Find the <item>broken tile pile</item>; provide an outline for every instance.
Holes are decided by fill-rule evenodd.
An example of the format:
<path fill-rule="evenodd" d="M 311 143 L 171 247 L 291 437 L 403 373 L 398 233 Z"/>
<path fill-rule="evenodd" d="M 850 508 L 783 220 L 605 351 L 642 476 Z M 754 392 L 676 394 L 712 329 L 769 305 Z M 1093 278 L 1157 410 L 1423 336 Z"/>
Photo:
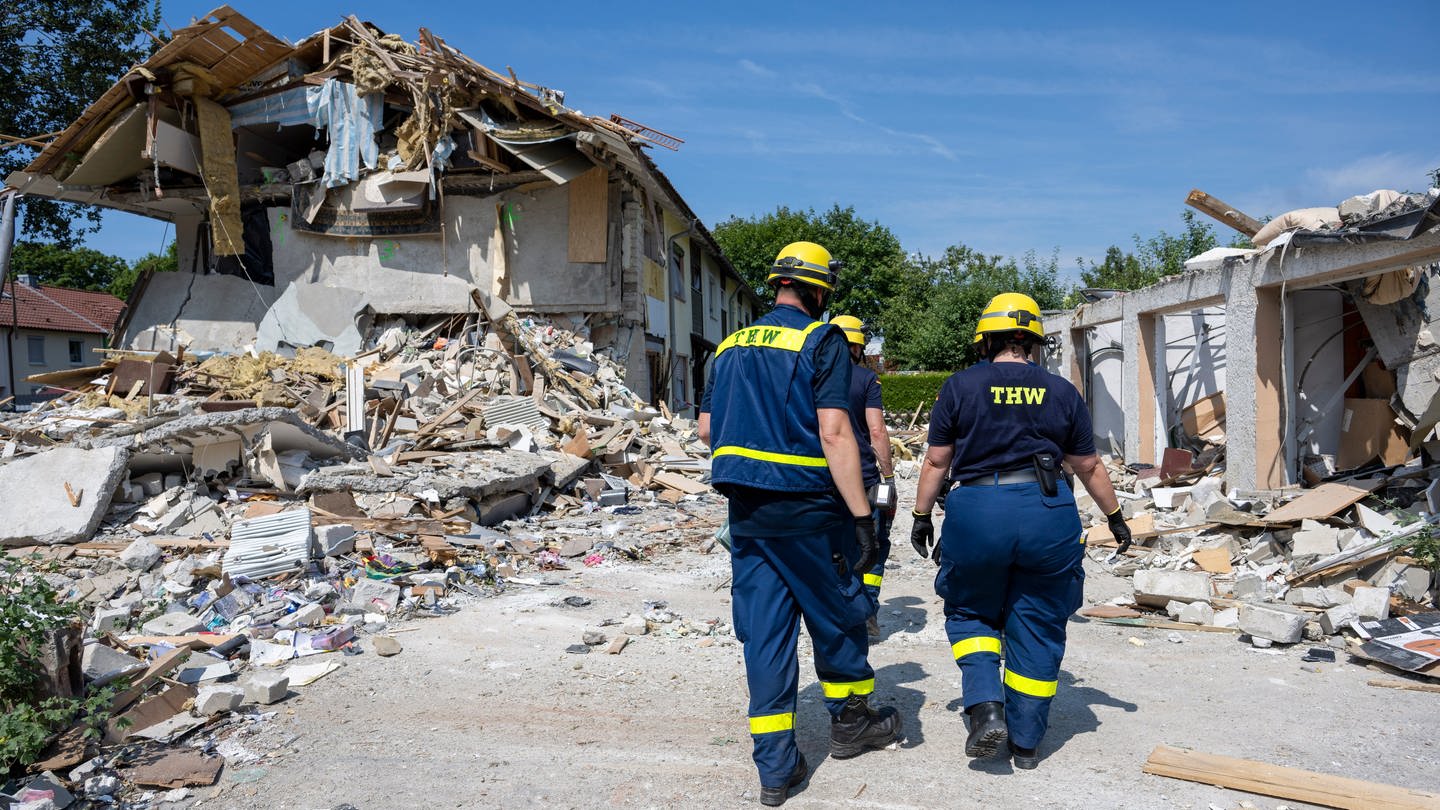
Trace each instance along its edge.
<path fill-rule="evenodd" d="M 1281 493 L 1226 491 L 1222 478 L 1187 473 L 1188 484 L 1162 477 L 1156 468 L 1134 470 L 1106 459 L 1136 544 L 1124 556 L 1114 553 L 1115 542 L 1100 512 L 1086 494 L 1079 497 L 1082 514 L 1088 514 L 1090 557 L 1133 579 L 1133 597 L 1086 609 L 1081 614 L 1112 623 L 1152 627 L 1236 632 L 1257 647 L 1324 641 L 1353 655 L 1432 677 L 1440 677 L 1440 654 L 1398 655 L 1385 639 L 1398 633 L 1422 632 L 1436 624 L 1435 599 L 1440 582 L 1418 557 L 1417 545 L 1428 543 L 1440 518 L 1440 468 L 1426 467 L 1417 459 L 1375 478 L 1328 481 L 1313 489 L 1283 493 L 1294 498 L 1281 504 Z"/>
<path fill-rule="evenodd" d="M 71 393 L 0 423 L 0 543 L 65 598 L 86 606 L 81 668 L 89 688 L 129 677 L 103 750 L 78 742 L 47 757 L 46 770 L 69 775 L 56 784 L 96 800 L 139 782 L 129 775 L 141 753 L 172 769 L 189 762 L 199 774 L 170 788 L 211 784 L 224 759 L 203 748 L 265 713 L 263 708 L 340 667 L 345 656 L 367 651 L 383 656 L 401 653 L 401 643 L 387 632 L 396 620 L 442 615 L 509 587 L 549 585 L 548 571 L 646 557 L 661 545 L 705 543 L 721 507 L 702 478 L 709 467 L 693 421 L 650 408 L 624 386 L 619 367 L 589 344 L 583 324 L 550 324 L 505 312 L 494 322 L 448 317 L 423 330 L 392 322 L 375 327 L 370 351 L 349 359 L 308 347 L 288 358 L 266 353 L 193 357 L 115 352 L 65 386 Z M 718 635 L 716 624 L 680 620 L 651 605 L 655 627 L 685 638 Z"/>

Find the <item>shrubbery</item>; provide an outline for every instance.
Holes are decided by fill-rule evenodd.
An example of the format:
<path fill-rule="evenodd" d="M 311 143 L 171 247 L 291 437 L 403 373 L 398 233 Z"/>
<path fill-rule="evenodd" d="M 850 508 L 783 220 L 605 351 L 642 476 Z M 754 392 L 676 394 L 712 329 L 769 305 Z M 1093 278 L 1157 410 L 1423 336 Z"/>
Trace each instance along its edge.
<path fill-rule="evenodd" d="M 893 414 L 913 414 L 923 401 L 926 412 L 932 406 L 943 384 L 951 374 L 947 372 L 925 372 L 919 373 L 881 375 L 879 378 L 885 412 Z"/>

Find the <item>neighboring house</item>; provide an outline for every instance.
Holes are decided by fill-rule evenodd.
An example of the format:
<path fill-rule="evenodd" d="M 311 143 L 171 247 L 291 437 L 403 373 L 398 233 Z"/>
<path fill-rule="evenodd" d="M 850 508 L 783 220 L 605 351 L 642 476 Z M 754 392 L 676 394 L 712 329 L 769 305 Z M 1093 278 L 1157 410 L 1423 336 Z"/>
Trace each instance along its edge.
<path fill-rule="evenodd" d="M 0 328 L 5 336 L 5 349 L 0 354 L 0 401 L 15 396 L 15 401 L 0 407 L 24 406 L 47 397 L 44 386 L 25 382 L 30 375 L 96 365 L 99 359 L 92 350 L 108 346 L 108 338 L 124 307 L 124 302 L 110 294 L 34 284 L 29 276 L 21 276 L 0 286 Z"/>
<path fill-rule="evenodd" d="M 224 7 L 186 28 L 98 99 L 25 168 L 5 180 L 23 193 L 123 210 L 175 223 L 179 271 L 141 278 L 116 342 L 134 348 L 234 351 L 320 344 L 340 354 L 355 354 L 386 324 L 475 311 L 501 299 L 521 315 L 536 315 L 581 332 L 626 369 L 626 385 L 642 397 L 683 409 L 700 400 L 706 362 L 726 331 L 754 320 L 760 307 L 707 230 L 648 154 L 649 147 L 677 148 L 681 140 L 618 116 L 589 116 L 564 105 L 564 94 L 482 66 L 422 28 L 418 43 L 403 42 L 351 17 L 292 46 Z"/>

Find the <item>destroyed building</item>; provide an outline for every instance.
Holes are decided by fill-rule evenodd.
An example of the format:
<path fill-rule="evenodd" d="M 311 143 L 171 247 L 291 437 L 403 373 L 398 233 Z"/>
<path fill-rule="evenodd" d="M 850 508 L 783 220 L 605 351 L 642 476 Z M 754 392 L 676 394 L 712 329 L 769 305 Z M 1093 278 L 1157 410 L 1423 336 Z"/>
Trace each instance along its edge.
<path fill-rule="evenodd" d="M 117 334 L 117 345 L 144 350 L 233 351 L 249 345 L 261 351 L 318 345 L 342 355 L 357 353 L 386 327 L 402 319 L 470 312 L 495 299 L 581 332 L 625 370 L 627 385 L 641 396 L 682 410 L 699 402 L 706 362 L 724 335 L 756 318 L 759 300 L 722 255 L 710 233 L 647 154 L 648 147 L 678 148 L 681 140 L 616 115 L 591 116 L 565 105 L 565 93 L 488 69 L 423 28 L 413 44 L 351 17 L 292 46 L 224 6 L 184 29 L 123 77 L 7 183 L 21 193 L 125 211 L 174 223 L 180 271 L 140 278 Z"/>
<path fill-rule="evenodd" d="M 1059 367 L 1086 396 L 1094 415 L 1097 446 L 1130 463 L 1162 465 L 1166 448 L 1223 446 L 1225 479 L 1232 489 L 1266 489 L 1319 481 L 1339 472 L 1399 464 L 1427 439 L 1440 414 L 1435 395 L 1440 384 L 1440 348 L 1429 325 L 1440 308 L 1440 197 L 1430 194 L 1402 195 L 1384 190 L 1343 201 L 1338 207 L 1292 212 L 1265 226 L 1233 212 L 1222 221 L 1250 220 L 1242 230 L 1255 239 L 1256 249 L 1218 248 L 1188 261 L 1185 272 L 1132 292 L 1101 291 L 1067 318 L 1046 322 L 1059 347 Z"/>

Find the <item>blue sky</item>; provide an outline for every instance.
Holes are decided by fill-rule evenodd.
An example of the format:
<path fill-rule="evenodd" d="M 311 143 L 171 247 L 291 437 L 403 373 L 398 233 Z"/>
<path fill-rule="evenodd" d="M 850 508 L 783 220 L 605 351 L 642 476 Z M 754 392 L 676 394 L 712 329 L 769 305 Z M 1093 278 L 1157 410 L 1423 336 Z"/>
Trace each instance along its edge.
<path fill-rule="evenodd" d="M 1424 190 L 1427 171 L 1440 167 L 1440 80 L 1432 70 L 1440 4 L 1412 3 L 1402 11 L 1349 3 L 961 3 L 625 3 L 285 2 L 232 0 L 237 11 L 293 42 L 352 13 L 411 41 L 423 25 L 479 62 L 567 92 L 567 105 L 597 116 L 614 112 L 686 139 L 678 154 L 655 148 L 657 162 L 707 224 L 787 206 L 822 209 L 839 202 L 893 229 L 907 250 L 936 254 L 952 243 L 1004 255 L 1058 250 L 1064 270 L 1138 234 L 1179 230 L 1186 192 L 1197 186 L 1256 217 L 1327 204 L 1381 187 Z M 163 236 L 158 222 L 113 214 L 89 245 L 130 258 L 158 249 Z M 164 19 L 176 28 L 219 3 L 165 0 Z"/>

